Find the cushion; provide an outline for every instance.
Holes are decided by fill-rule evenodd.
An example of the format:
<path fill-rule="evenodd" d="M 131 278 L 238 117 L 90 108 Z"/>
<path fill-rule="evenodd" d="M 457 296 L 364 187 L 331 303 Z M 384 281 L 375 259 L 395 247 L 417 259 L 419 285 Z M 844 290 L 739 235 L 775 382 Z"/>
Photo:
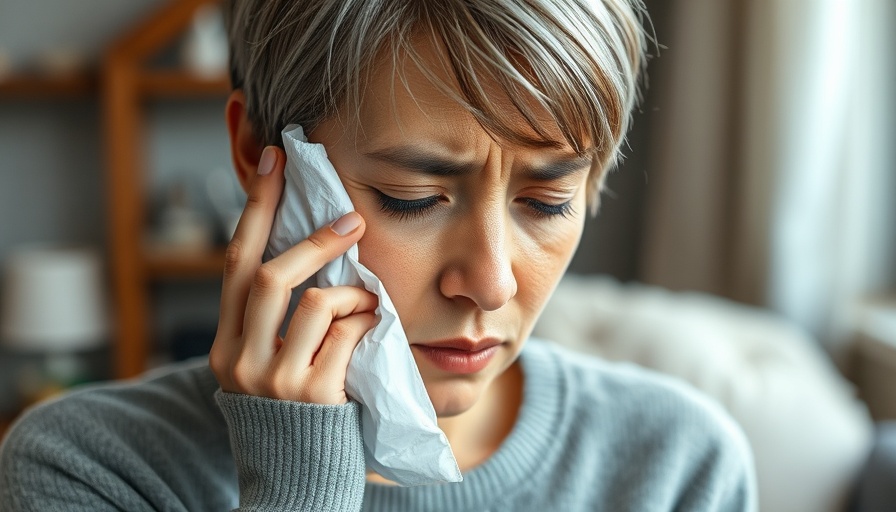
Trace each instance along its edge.
<path fill-rule="evenodd" d="M 843 512 L 871 445 L 873 425 L 866 408 L 855 396 L 853 388 L 839 374 L 815 341 L 795 325 L 769 312 L 704 294 L 675 292 L 643 285 L 623 284 L 602 276 L 568 276 L 561 282 L 535 328 L 536 335 L 606 359 L 632 362 L 684 380 L 721 403 L 743 429 L 752 447 L 757 468 L 760 509 L 765 512 Z"/>

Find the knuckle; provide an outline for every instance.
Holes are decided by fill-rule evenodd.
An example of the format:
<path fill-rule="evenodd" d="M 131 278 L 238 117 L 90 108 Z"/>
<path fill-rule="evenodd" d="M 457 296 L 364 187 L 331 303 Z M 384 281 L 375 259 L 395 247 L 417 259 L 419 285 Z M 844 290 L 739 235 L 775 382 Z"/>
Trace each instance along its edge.
<path fill-rule="evenodd" d="M 296 380 L 290 373 L 278 372 L 272 375 L 266 382 L 265 389 L 269 396 L 277 398 L 293 398 L 296 394 Z"/>
<path fill-rule="evenodd" d="M 231 379 L 237 388 L 246 391 L 254 388 L 254 371 L 251 365 L 243 359 L 235 361 L 231 374 Z"/>
<path fill-rule="evenodd" d="M 285 285 L 284 281 L 280 274 L 267 264 L 263 264 L 256 269 L 253 279 L 253 286 L 259 290 L 259 291 L 266 292 L 282 289 Z"/>
<path fill-rule="evenodd" d="M 326 252 L 327 245 L 323 237 L 319 233 L 315 232 L 310 235 L 306 240 L 315 248 L 322 252 Z"/>
<path fill-rule="evenodd" d="M 230 380 L 237 391 L 242 392 L 246 392 L 250 389 L 252 382 L 243 374 L 233 372 L 231 376 L 230 375 Z"/>
<path fill-rule="evenodd" d="M 227 372 L 227 364 L 228 362 L 225 355 L 218 345 L 217 340 L 213 345 L 209 353 L 209 366 L 215 375 L 219 377 L 225 376 Z"/>
<path fill-rule="evenodd" d="M 261 194 L 250 192 L 247 196 L 245 207 L 246 210 L 259 209 L 265 206 L 266 202 Z"/>
<path fill-rule="evenodd" d="M 243 251 L 242 246 L 242 242 L 238 239 L 233 239 L 227 246 L 225 253 L 224 270 L 225 278 L 233 276 L 237 271 L 240 265 L 241 259 L 241 255 Z"/>
<path fill-rule="evenodd" d="M 310 313 L 315 313 L 325 311 L 328 305 L 327 293 L 323 289 L 311 287 L 305 290 L 302 295 L 299 302 L 299 308 Z"/>
<path fill-rule="evenodd" d="M 354 342 L 352 338 L 356 336 L 353 328 L 345 322 L 337 321 L 331 324 L 328 332 L 329 342 L 341 345 Z"/>

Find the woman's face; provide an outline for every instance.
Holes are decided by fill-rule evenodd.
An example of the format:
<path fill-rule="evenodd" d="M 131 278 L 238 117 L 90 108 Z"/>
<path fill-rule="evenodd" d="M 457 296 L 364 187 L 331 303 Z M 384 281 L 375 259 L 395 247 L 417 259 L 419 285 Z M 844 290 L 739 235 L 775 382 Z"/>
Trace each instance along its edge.
<path fill-rule="evenodd" d="M 355 207 L 367 222 L 366 233 L 359 243 L 360 261 L 381 279 L 398 312 L 420 372 L 438 416 L 454 416 L 471 408 L 492 382 L 514 362 L 543 307 L 566 268 L 578 244 L 586 212 L 586 182 L 592 160 L 579 158 L 567 145 L 549 149 L 518 146 L 491 137 L 466 110 L 427 81 L 411 64 L 405 70 L 410 94 L 388 68 L 382 67 L 371 77 L 358 118 L 360 126 L 348 126 L 335 119 L 323 123 L 308 136 L 312 142 L 323 143 Z"/>

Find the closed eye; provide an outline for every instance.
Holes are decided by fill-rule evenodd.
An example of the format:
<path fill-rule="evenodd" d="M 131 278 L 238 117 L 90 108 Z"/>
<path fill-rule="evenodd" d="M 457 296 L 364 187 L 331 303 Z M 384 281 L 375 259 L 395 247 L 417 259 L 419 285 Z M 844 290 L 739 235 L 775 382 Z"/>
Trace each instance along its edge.
<path fill-rule="evenodd" d="M 532 209 L 533 213 L 538 217 L 545 218 L 559 217 L 566 218 L 575 213 L 573 208 L 571 199 L 559 204 L 551 204 L 531 198 L 521 198 L 520 201 L 527 206 Z"/>
<path fill-rule="evenodd" d="M 418 219 L 424 216 L 439 205 L 442 196 L 436 195 L 410 200 L 399 199 L 385 194 L 377 190 L 377 196 L 381 211 L 401 220 Z M 574 213 L 571 199 L 559 204 L 553 204 L 530 198 L 521 198 L 519 201 L 529 208 L 536 217 L 547 219 L 557 217 L 567 218 Z"/>
<path fill-rule="evenodd" d="M 392 216 L 402 220 L 419 218 L 425 215 L 429 211 L 438 206 L 441 196 L 437 195 L 411 200 L 404 200 L 389 196 L 377 190 L 378 202 L 382 211 Z"/>

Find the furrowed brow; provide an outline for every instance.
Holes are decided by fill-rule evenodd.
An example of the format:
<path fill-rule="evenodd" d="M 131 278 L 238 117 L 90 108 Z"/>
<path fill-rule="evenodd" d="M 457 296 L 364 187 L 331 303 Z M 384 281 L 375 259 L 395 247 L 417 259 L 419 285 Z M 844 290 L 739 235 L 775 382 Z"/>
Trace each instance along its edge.
<path fill-rule="evenodd" d="M 589 170 L 594 158 L 590 156 L 577 157 L 560 160 L 543 165 L 526 167 L 525 174 L 531 179 L 538 181 L 550 181 L 560 179 L 582 171 Z"/>
<path fill-rule="evenodd" d="M 412 171 L 442 177 L 461 176 L 475 172 L 476 168 L 475 164 L 467 162 L 453 161 L 442 156 L 429 153 L 423 149 L 411 146 L 396 146 L 377 150 L 365 153 L 365 156 Z"/>

